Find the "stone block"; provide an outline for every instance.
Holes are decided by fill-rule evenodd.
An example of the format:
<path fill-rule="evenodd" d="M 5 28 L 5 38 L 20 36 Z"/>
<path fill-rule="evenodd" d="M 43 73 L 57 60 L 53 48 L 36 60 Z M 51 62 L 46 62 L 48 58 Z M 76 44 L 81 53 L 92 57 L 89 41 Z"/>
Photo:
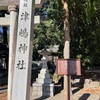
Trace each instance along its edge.
<path fill-rule="evenodd" d="M 32 94 L 36 96 L 41 96 L 45 97 L 50 96 L 54 96 L 54 84 L 48 84 L 50 85 L 46 84 L 41 84 L 43 85 L 35 83 L 33 85 L 33 93 Z"/>
<path fill-rule="evenodd" d="M 36 81 L 38 83 L 44 84 L 47 83 L 49 84 L 53 82 L 52 81 L 51 79 L 41 79 L 37 78 Z"/>
<path fill-rule="evenodd" d="M 38 75 L 38 78 L 44 78 L 42 79 L 46 78 L 49 78 L 50 80 L 50 74 L 42 74 L 42 73 Z"/>
<path fill-rule="evenodd" d="M 47 69 L 42 68 L 40 72 L 41 73 L 42 73 L 45 74 L 43 73 L 48 74 L 49 73 Z"/>

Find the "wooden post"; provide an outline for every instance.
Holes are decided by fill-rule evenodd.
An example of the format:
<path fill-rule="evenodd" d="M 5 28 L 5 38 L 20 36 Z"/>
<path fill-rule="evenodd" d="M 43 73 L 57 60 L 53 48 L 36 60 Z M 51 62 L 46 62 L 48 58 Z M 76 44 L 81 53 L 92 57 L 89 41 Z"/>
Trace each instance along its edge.
<path fill-rule="evenodd" d="M 15 59 L 15 54 L 16 46 L 17 32 L 17 26 L 18 12 L 17 14 L 18 10 L 18 8 L 17 10 L 18 6 L 13 4 L 14 5 L 9 5 L 8 9 L 10 12 L 10 32 L 9 47 L 9 65 L 8 80 L 8 100 L 11 100 L 12 89 L 12 85 L 13 75 L 14 67 L 15 61 L 14 63 Z"/>
<path fill-rule="evenodd" d="M 33 22 L 35 22 L 31 19 L 33 19 L 33 9 L 32 9 L 34 5 L 33 1 L 35 0 L 20 0 L 19 14 L 18 25 L 17 43 L 16 48 L 16 54 L 14 70 L 13 82 L 12 91 L 12 96 L 11 100 L 29 100 L 30 94 L 30 87 L 31 75 L 32 59 L 32 50 L 33 34 Z"/>

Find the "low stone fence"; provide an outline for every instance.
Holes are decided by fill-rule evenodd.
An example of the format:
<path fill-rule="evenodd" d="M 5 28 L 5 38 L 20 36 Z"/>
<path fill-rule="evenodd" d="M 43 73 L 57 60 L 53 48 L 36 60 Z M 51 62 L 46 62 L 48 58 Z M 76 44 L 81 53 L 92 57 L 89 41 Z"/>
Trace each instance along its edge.
<path fill-rule="evenodd" d="M 85 71 L 84 75 L 80 76 L 76 76 L 71 80 L 73 80 L 72 83 L 73 85 L 72 86 L 78 87 L 91 88 L 95 88 L 100 87 L 100 70 L 85 70 Z"/>
<path fill-rule="evenodd" d="M 100 81 L 100 70 L 85 70 L 85 75 L 83 75 L 87 78 L 89 78 L 95 81 Z"/>
<path fill-rule="evenodd" d="M 95 88 L 100 87 L 100 70 L 86 70 L 85 73 L 86 73 L 86 77 L 87 77 L 89 78 L 85 79 L 84 86 L 86 88 Z"/>

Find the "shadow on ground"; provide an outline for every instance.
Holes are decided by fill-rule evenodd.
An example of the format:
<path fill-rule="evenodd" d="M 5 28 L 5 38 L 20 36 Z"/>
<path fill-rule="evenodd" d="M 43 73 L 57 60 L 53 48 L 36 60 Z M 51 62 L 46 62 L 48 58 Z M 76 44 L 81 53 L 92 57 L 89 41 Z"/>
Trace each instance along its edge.
<path fill-rule="evenodd" d="M 8 71 L 6 70 L 0 70 L 0 86 L 2 86 L 7 85 L 8 81 Z"/>
<path fill-rule="evenodd" d="M 56 95 L 62 91 L 63 89 L 63 81 L 64 81 L 63 77 L 61 77 L 58 82 L 58 83 L 55 84 L 55 88 L 54 95 Z"/>
<path fill-rule="evenodd" d="M 41 97 L 33 100 L 43 100 L 49 97 Z"/>
<path fill-rule="evenodd" d="M 78 89 L 74 89 L 72 92 L 72 94 L 74 94 L 80 90 L 82 88 L 76 88 Z"/>
<path fill-rule="evenodd" d="M 90 95 L 89 93 L 86 93 L 82 95 L 78 100 L 87 100 Z"/>

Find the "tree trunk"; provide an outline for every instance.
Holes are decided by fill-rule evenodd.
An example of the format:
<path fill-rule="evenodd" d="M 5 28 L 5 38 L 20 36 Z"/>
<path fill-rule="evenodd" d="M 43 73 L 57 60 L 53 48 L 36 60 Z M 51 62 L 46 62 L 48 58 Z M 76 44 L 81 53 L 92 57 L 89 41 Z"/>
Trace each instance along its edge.
<path fill-rule="evenodd" d="M 69 18 L 68 9 L 68 1 L 66 0 L 62 0 L 64 11 L 65 9 L 65 13 L 64 24 L 64 36 L 65 40 L 64 47 L 64 51 L 63 55 L 65 59 L 68 59 L 70 57 L 69 46 L 70 48 L 69 42 L 70 42 L 69 29 L 68 16 Z"/>
<path fill-rule="evenodd" d="M 68 16 L 69 18 L 68 9 L 68 0 L 62 0 L 64 11 L 65 9 L 65 13 L 64 24 L 64 40 L 65 38 L 64 43 L 64 52 L 63 53 L 64 59 L 69 59 L 70 57 L 70 42 L 69 29 Z M 66 100 L 70 100 L 71 89 L 71 85 L 70 80 L 71 80 L 71 76 L 67 75 L 64 75 L 64 89 L 66 97 L 67 97 Z"/>

